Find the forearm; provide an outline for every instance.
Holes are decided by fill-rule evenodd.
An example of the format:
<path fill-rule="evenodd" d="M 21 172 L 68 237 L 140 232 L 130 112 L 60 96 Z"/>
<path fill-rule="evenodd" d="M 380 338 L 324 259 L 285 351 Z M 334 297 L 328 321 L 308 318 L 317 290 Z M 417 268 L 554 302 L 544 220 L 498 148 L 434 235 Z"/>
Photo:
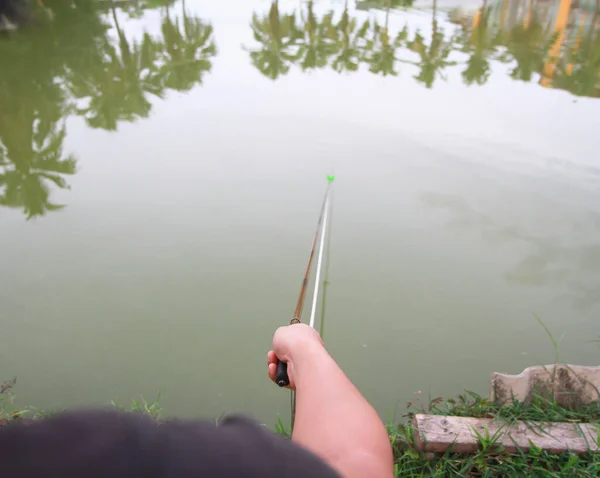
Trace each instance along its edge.
<path fill-rule="evenodd" d="M 347 478 L 371 476 L 379 478 L 392 477 L 393 459 L 388 436 L 384 426 L 376 412 L 345 375 L 323 347 L 315 348 L 294 363 L 294 376 L 297 394 L 296 401 L 296 418 L 293 436 L 293 440 L 320 456 Z"/>

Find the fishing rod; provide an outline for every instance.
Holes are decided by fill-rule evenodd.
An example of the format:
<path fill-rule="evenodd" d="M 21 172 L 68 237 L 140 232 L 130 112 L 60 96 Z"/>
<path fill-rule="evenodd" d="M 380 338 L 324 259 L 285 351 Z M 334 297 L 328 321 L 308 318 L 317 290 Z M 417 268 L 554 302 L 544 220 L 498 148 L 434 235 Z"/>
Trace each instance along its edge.
<path fill-rule="evenodd" d="M 327 175 L 328 184 L 323 201 L 315 233 L 312 244 L 306 269 L 293 318 L 290 322 L 291 325 L 300 323 L 311 269 L 319 235 L 320 235 L 320 241 L 317 268 L 309 326 L 314 328 L 317 302 L 325 239 L 329 214 L 329 196 L 333 182 L 336 177 Z M 276 375 L 276 383 L 281 387 L 285 387 L 290 383 L 287 371 L 287 362 L 279 361 L 277 366 Z"/>

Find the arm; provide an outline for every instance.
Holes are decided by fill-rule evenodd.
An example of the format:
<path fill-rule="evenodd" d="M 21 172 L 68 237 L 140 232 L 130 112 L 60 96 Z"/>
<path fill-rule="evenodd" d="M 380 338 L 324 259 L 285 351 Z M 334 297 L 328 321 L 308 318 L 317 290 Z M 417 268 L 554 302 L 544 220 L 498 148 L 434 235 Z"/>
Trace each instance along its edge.
<path fill-rule="evenodd" d="M 346 376 L 325 349 L 317 332 L 303 323 L 278 329 L 273 339 L 274 351 L 269 353 L 269 376 L 274 381 L 278 357 L 288 363 L 288 374 L 290 378 L 290 386 L 296 390 L 296 417 L 293 440 L 322 458 L 345 478 L 373 477 L 388 478 L 393 477 L 393 456 L 386 429 L 375 411 Z"/>

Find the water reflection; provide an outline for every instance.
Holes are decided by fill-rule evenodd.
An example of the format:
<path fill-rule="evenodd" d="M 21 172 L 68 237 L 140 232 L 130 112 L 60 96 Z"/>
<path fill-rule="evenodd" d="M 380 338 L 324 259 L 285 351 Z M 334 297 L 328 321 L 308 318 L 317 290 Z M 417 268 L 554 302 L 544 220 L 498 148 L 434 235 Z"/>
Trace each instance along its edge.
<path fill-rule="evenodd" d="M 191 90 L 194 86 L 202 84 L 204 75 L 212 69 L 212 59 L 217 52 L 212 25 L 187 13 L 184 0 L 182 0 L 182 7 L 181 18 L 173 15 L 167 6 L 165 16 L 161 26 L 163 45 L 158 56 L 161 60 L 161 66 L 158 73 L 162 84 L 165 88 L 183 92 Z"/>
<path fill-rule="evenodd" d="M 145 32 L 141 41 L 129 40 L 119 23 L 115 5 L 109 7 L 118 38 L 117 45 L 105 37 L 97 50 L 98 58 L 85 72 L 76 72 L 69 77 L 71 92 L 76 99 L 85 100 L 86 106 L 77 108 L 76 112 L 84 117 L 90 127 L 116 131 L 119 121 L 131 121 L 148 117 L 151 110 L 150 96 L 163 97 L 165 90 L 189 91 L 195 84 L 201 84 L 204 73 L 209 72 L 212 66 L 211 59 L 216 53 L 212 26 L 197 18 L 188 16 L 183 1 L 181 19 L 173 14 L 167 4 L 161 26 L 161 36 L 154 37 Z"/>
<path fill-rule="evenodd" d="M 71 155 L 63 156 L 62 145 L 66 133 L 65 126 L 52 118 L 45 117 L 42 109 L 34 108 L 29 104 L 25 104 L 14 122 L 0 122 L 0 133 L 5 134 L 7 138 L 0 146 L 0 205 L 23 210 L 28 219 L 37 216 L 44 215 L 46 211 L 52 211 L 60 209 L 65 206 L 50 202 L 50 185 L 54 184 L 60 188 L 67 188 L 68 186 L 64 176 L 75 174 L 77 160 Z"/>
<path fill-rule="evenodd" d="M 483 6 L 472 16 L 450 16 L 450 20 L 459 26 L 458 41 L 463 51 L 471 54 L 467 69 L 462 72 L 465 82 L 483 84 L 489 77 L 491 59 L 516 65 L 509 73 L 511 78 L 527 82 L 537 80 L 541 86 L 564 89 L 576 95 L 596 97 L 600 96 L 600 82 L 598 78 L 600 71 L 600 31 L 598 19 L 599 7 L 596 2 L 580 2 L 576 4 L 570 0 L 562 0 L 555 2 L 542 2 L 511 0 L 503 0 L 489 5 L 484 1 Z"/>
<path fill-rule="evenodd" d="M 356 8 L 359 10 L 381 9 L 398 8 L 403 8 L 410 7 L 414 4 L 414 0 L 364 0 L 360 0 L 356 2 Z"/>
<path fill-rule="evenodd" d="M 99 0 L 106 2 L 108 6 L 113 6 L 118 8 L 123 12 L 127 14 L 129 18 L 136 19 L 142 18 L 145 12 L 149 10 L 162 8 L 172 6 L 177 0 Z"/>
<path fill-rule="evenodd" d="M 382 25 L 375 21 L 372 22 L 368 31 L 369 39 L 364 50 L 363 60 L 369 67 L 370 73 L 381 74 L 384 76 L 391 75 L 395 76 L 399 73 L 396 70 L 397 59 L 396 54 L 398 48 L 402 46 L 407 37 L 407 32 L 406 28 L 399 33 L 394 40 L 390 38 L 389 25 L 389 21 L 390 7 L 388 6 L 385 17 L 385 23 Z"/>
<path fill-rule="evenodd" d="M 535 235 L 518 226 L 501 223 L 471 205 L 464 199 L 458 196 L 431 192 L 423 195 L 421 200 L 429 207 L 449 212 L 451 217 L 446 224 L 450 230 L 476 231 L 489 246 L 500 246 L 508 243 L 521 245 L 528 252 L 505 273 L 506 282 L 529 287 L 559 286 L 562 290 L 562 297 L 581 309 L 588 308 L 600 302 L 600 243 L 597 242 L 598 226 L 595 214 L 591 214 L 588 223 L 582 225 L 584 231 L 580 230 L 568 237 Z M 585 237 L 592 238 L 592 241 L 581 239 Z"/>
<path fill-rule="evenodd" d="M 127 34 L 119 20 L 119 13 L 134 14 L 128 1 L 123 13 L 115 3 L 100 4 L 101 9 L 84 0 L 76 0 L 71 3 L 47 0 L 44 5 L 53 12 L 40 26 L 0 39 L 0 64 L 4 66 L 0 83 L 0 205 L 21 209 L 28 219 L 62 208 L 50 200 L 52 186 L 68 189 L 67 176 L 76 173 L 77 158 L 63 152 L 63 143 L 67 134 L 66 119 L 73 115 L 82 116 L 90 127 L 113 131 L 117 130 L 120 122 L 129 122 L 148 117 L 152 108 L 151 97 L 161 98 L 167 90 L 188 91 L 196 85 L 200 85 L 212 66 L 212 58 L 217 54 L 212 25 L 187 13 L 184 1 L 177 13 L 168 1 L 146 3 L 144 8 L 160 8 L 162 12 L 161 33 L 153 36 L 145 31 L 139 39 Z"/>
<path fill-rule="evenodd" d="M 513 0 L 483 1 L 482 6 L 469 14 L 461 11 L 439 12 L 436 0 L 432 4 L 431 31 L 426 33 L 410 27 L 413 13 L 409 10 L 396 12 L 392 29 L 390 13 L 397 6 L 411 6 L 407 3 L 385 0 L 356 3 L 356 10 L 385 10 L 385 19 L 380 21 L 361 12 L 351 15 L 347 1 L 339 18 L 332 10 L 320 16 L 315 13 L 315 2 L 310 0 L 301 6 L 299 19 L 295 11 L 282 13 L 276 0 L 267 15 L 254 14 L 252 24 L 255 39 L 262 47 L 249 49 L 252 62 L 265 76 L 275 79 L 288 73 L 293 64 L 303 71 L 329 67 L 338 72 L 356 72 L 362 63 L 371 74 L 397 76 L 403 64 L 418 67 L 419 72 L 412 77 L 429 89 L 434 86 L 436 79 L 446 80 L 448 71 L 458 71 L 465 85 L 484 85 L 491 77 L 494 64 L 511 64 L 509 75 L 512 79 L 527 82 L 537 81 L 541 86 L 566 90 L 576 95 L 600 97 L 600 28 L 597 2 Z"/>
<path fill-rule="evenodd" d="M 85 66 L 83 53 L 89 48 L 93 50 L 94 40 L 106 30 L 98 17 L 84 4 L 72 9 L 58 4 L 55 12 L 56 20 L 62 28 L 50 28 L 4 39 L 0 43 L 0 64 L 4 66 L 0 80 L 0 199 L 0 205 L 22 209 L 28 219 L 63 207 L 50 201 L 50 188 L 54 185 L 60 188 L 67 188 L 66 176 L 74 174 L 76 166 L 76 158 L 63 154 L 63 143 L 66 135 L 65 120 L 71 109 L 68 90 L 64 81 L 67 71 L 81 71 Z M 79 42 L 72 42 L 73 35 L 85 33 Z"/>
<path fill-rule="evenodd" d="M 250 55 L 252 63 L 262 74 L 272 79 L 277 79 L 280 75 L 284 75 L 289 71 L 290 65 L 298 59 L 296 43 L 301 34 L 296 26 L 295 13 L 280 15 L 278 2 L 274 1 L 267 16 L 260 17 L 255 13 L 252 19 L 251 26 L 255 40 L 261 44 L 261 48 L 251 50 Z"/>
<path fill-rule="evenodd" d="M 449 67 L 456 65 L 457 61 L 450 61 L 449 57 L 453 49 L 452 41 L 448 38 L 444 29 L 440 27 L 437 17 L 437 1 L 434 0 L 432 14 L 432 33 L 428 44 L 424 36 L 417 30 L 413 39 L 407 42 L 407 48 L 419 55 L 420 61 L 416 62 L 420 70 L 418 74 L 413 76 L 417 81 L 422 83 L 428 88 L 432 87 L 436 78 L 447 79 L 442 70 Z"/>
<path fill-rule="evenodd" d="M 365 49 L 367 32 L 370 27 L 369 21 L 365 21 L 360 27 L 358 24 L 357 19 L 351 16 L 348 11 L 348 2 L 346 2 L 343 13 L 336 27 L 340 34 L 339 47 L 332 61 L 332 67 L 337 73 L 357 71 L 362 57 L 362 51 Z"/>

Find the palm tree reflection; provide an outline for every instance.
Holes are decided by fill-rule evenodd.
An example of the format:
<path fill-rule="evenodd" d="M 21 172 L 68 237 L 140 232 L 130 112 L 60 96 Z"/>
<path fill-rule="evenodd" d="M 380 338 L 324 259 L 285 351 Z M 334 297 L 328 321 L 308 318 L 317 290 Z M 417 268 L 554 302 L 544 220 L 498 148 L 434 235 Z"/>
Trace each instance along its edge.
<path fill-rule="evenodd" d="M 302 29 L 304 36 L 298 38 L 300 63 L 301 70 L 320 68 L 326 67 L 329 63 L 330 59 L 338 50 L 337 37 L 338 39 L 338 32 L 336 26 L 333 22 L 333 12 L 331 11 L 324 15 L 322 19 L 318 19 L 314 12 L 314 4 L 313 0 L 308 0 L 306 15 L 302 15 Z"/>
<path fill-rule="evenodd" d="M 159 97 L 163 95 L 164 88 L 157 73 L 158 44 L 145 32 L 141 42 L 128 40 L 121 28 L 114 8 L 111 8 L 112 14 L 119 41 L 117 47 L 107 38 L 102 45 L 103 58 L 92 66 L 84 75 L 78 72 L 70 76 L 71 92 L 75 98 L 87 100 L 87 105 L 76 109 L 78 114 L 84 116 L 89 126 L 116 132 L 119 121 L 131 121 L 148 117 L 152 106 L 147 97 L 148 93 Z"/>
<path fill-rule="evenodd" d="M 25 131 L 20 125 L 11 125 L 18 127 L 18 131 L 6 131 L 4 143 L 0 142 L 0 164 L 3 168 L 0 172 L 0 205 L 9 207 L 22 209 L 28 220 L 36 216 L 43 216 L 46 212 L 60 209 L 65 206 L 50 202 L 50 183 L 62 189 L 69 189 L 64 176 L 75 174 L 77 161 L 72 155 L 63 156 L 63 144 L 66 134 L 65 125 L 60 126 L 56 123 L 49 123 L 39 116 L 39 112 L 30 111 L 32 124 L 29 128 L 30 134 L 26 136 L 18 133 Z"/>
<path fill-rule="evenodd" d="M 553 79 L 553 83 L 554 87 L 564 89 L 578 96 L 600 97 L 600 30 L 589 29 L 586 33 L 580 33 L 585 38 L 579 38 L 569 53 L 568 60 L 560 63 Z M 597 24 L 600 13 L 597 9 L 594 13 L 591 23 L 593 25 Z"/>
<path fill-rule="evenodd" d="M 482 85 L 488 81 L 491 72 L 490 61 L 491 57 L 496 51 L 496 47 L 493 36 L 489 34 L 490 9 L 485 0 L 483 5 L 474 17 L 472 21 L 472 28 L 463 28 L 457 38 L 460 45 L 460 50 L 469 55 L 466 65 L 466 68 L 461 74 L 465 83 L 468 85 L 475 83 Z"/>
<path fill-rule="evenodd" d="M 571 0 L 557 0 L 560 8 L 553 10 L 532 0 L 485 0 L 474 15 L 448 13 L 449 27 L 442 27 L 437 8 L 437 0 L 433 2 L 431 35 L 423 34 L 420 29 L 409 33 L 410 23 L 397 33 L 392 33 L 390 13 L 395 7 L 410 6 L 412 1 L 390 0 L 375 0 L 357 3 L 357 10 L 385 9 L 385 20 L 382 24 L 372 17 L 361 23 L 350 14 L 347 0 L 337 22 L 333 12 L 317 15 L 313 0 L 308 0 L 303 8 L 302 21 L 297 25 L 294 13 L 286 15 L 280 13 L 277 1 L 273 2 L 268 16 L 263 18 L 253 14 L 252 27 L 255 39 L 263 46 L 250 52 L 252 63 L 267 77 L 274 79 L 287 73 L 293 63 L 303 70 L 329 67 L 338 72 L 359 72 L 362 63 L 372 73 L 384 76 L 397 76 L 399 63 L 412 64 L 420 69 L 412 78 L 430 89 L 438 78 L 447 79 L 446 72 L 459 65 L 460 53 L 466 54 L 466 59 L 460 63 L 462 80 L 467 85 L 485 85 L 492 73 L 492 64 L 500 62 L 513 65 L 508 71 L 511 79 L 528 82 L 541 75 L 541 85 L 565 89 L 577 95 L 597 96 L 600 85 L 598 78 L 599 49 L 597 10 L 591 22 L 587 22 L 581 6 L 571 8 Z M 574 26 L 583 31 L 585 23 L 587 30 L 576 36 L 564 33 Z M 416 54 L 416 60 L 401 57 L 408 52 Z"/>
<path fill-rule="evenodd" d="M 275 79 L 288 73 L 290 65 L 299 59 L 300 55 L 292 51 L 298 49 L 296 43 L 300 36 L 300 33 L 296 26 L 295 14 L 280 15 L 278 1 L 274 1 L 271 5 L 268 16 L 261 18 L 254 13 L 251 24 L 254 39 L 263 46 L 259 49 L 251 50 L 250 55 L 252 63 L 262 74 L 271 79 Z"/>
<path fill-rule="evenodd" d="M 397 76 L 398 72 L 395 70 L 396 62 L 396 51 L 405 41 L 408 33 L 406 29 L 402 30 L 395 39 L 391 39 L 388 27 L 389 23 L 389 17 L 391 6 L 391 0 L 388 0 L 386 11 L 385 22 L 383 26 L 374 21 L 371 28 L 372 32 L 371 38 L 368 40 L 366 51 L 364 57 L 365 61 L 369 66 L 369 72 L 377 74 Z"/>
<path fill-rule="evenodd" d="M 148 96 L 163 97 L 165 90 L 189 91 L 194 85 L 202 83 L 205 72 L 209 72 L 212 66 L 211 58 L 217 53 L 212 26 L 195 17 L 188 15 L 183 4 L 181 20 L 171 16 L 168 6 L 161 26 L 162 38 L 155 38 L 144 32 L 141 41 L 129 40 L 120 25 L 114 6 L 110 7 L 118 39 L 117 46 L 107 38 L 102 44 L 102 55 L 101 60 L 92 65 L 84 75 L 78 72 L 70 77 L 72 93 L 77 99 L 88 99 L 86 106 L 78 108 L 77 113 L 85 117 L 90 127 L 116 131 L 120 121 L 132 122 L 149 116 L 152 106 Z"/>
<path fill-rule="evenodd" d="M 415 0 L 360 0 L 356 2 L 356 8 L 359 10 L 383 9 L 394 8 L 405 8 L 412 7 Z"/>
<path fill-rule="evenodd" d="M 185 2 L 182 0 L 181 26 L 178 18 L 172 19 L 167 6 L 166 14 L 161 27 L 163 42 L 163 48 L 159 51 L 162 64 L 158 73 L 163 87 L 180 91 L 189 91 L 197 84 L 202 84 L 204 74 L 211 71 L 212 65 L 211 58 L 218 54 L 214 38 L 212 25 L 188 14 L 185 8 Z"/>
<path fill-rule="evenodd" d="M 50 201 L 51 185 L 67 190 L 68 186 L 65 176 L 75 174 L 76 160 L 72 155 L 63 155 L 63 145 L 66 134 L 64 119 L 70 110 L 67 92 L 64 85 L 56 80 L 64 71 L 64 64 L 56 61 L 52 54 L 54 43 L 59 44 L 66 39 L 61 31 L 50 43 L 43 35 L 34 35 L 24 38 L 16 38 L 14 42 L 0 43 L 0 64 L 9 66 L 0 77 L 0 175 L 0 206 L 21 209 L 28 220 L 64 206 Z"/>
<path fill-rule="evenodd" d="M 552 34 L 550 26 L 542 23 L 537 12 L 533 7 L 532 2 L 527 19 L 524 23 L 518 23 L 510 29 L 506 43 L 509 58 L 516 60 L 516 66 L 511 70 L 510 75 L 513 79 L 529 82 L 535 72 L 540 71 L 543 66 L 544 61 L 552 45 L 556 40 L 556 36 Z"/>
<path fill-rule="evenodd" d="M 9 41 L 0 41 L 0 65 L 9 65 L 0 77 L 0 202 L 0 206 L 22 209 L 28 219 L 65 207 L 50 199 L 52 187 L 69 189 L 66 178 L 76 172 L 77 161 L 74 156 L 62 153 L 67 132 L 66 119 L 73 114 L 82 116 L 90 127 L 115 131 L 121 122 L 131 122 L 149 116 L 152 106 L 151 97 L 162 97 L 167 90 L 189 91 L 194 85 L 202 83 L 205 73 L 210 71 L 216 51 L 212 26 L 187 12 L 183 3 L 181 18 L 168 12 L 169 1 L 160 1 L 167 9 L 162 26 L 162 37 L 143 33 L 137 40 L 127 35 L 119 20 L 117 5 L 111 2 L 105 11 L 100 3 L 91 6 L 86 0 L 73 0 L 68 5 L 61 1 L 47 0 L 46 4 L 53 9 L 55 17 L 39 28 L 21 32 Z M 109 20 L 115 35 L 111 37 Z"/>
<path fill-rule="evenodd" d="M 434 0 L 432 16 L 432 33 L 429 45 L 427 45 L 424 37 L 417 31 L 413 40 L 407 43 L 408 48 L 419 55 L 420 59 L 418 65 L 420 69 L 419 74 L 414 76 L 417 81 L 424 84 L 428 88 L 432 87 L 438 74 L 444 80 L 443 70 L 450 66 L 456 65 L 456 61 L 449 61 L 448 58 L 453 49 L 451 42 L 447 41 L 444 30 L 439 28 L 437 17 L 437 0 Z"/>
<path fill-rule="evenodd" d="M 370 27 L 370 23 L 366 20 L 359 29 L 356 18 L 350 16 L 348 10 L 348 1 L 346 0 L 345 7 L 340 20 L 336 26 L 339 36 L 337 51 L 332 63 L 332 68 L 339 73 L 344 71 L 353 72 L 358 70 L 362 57 L 365 46 L 367 32 Z"/>

